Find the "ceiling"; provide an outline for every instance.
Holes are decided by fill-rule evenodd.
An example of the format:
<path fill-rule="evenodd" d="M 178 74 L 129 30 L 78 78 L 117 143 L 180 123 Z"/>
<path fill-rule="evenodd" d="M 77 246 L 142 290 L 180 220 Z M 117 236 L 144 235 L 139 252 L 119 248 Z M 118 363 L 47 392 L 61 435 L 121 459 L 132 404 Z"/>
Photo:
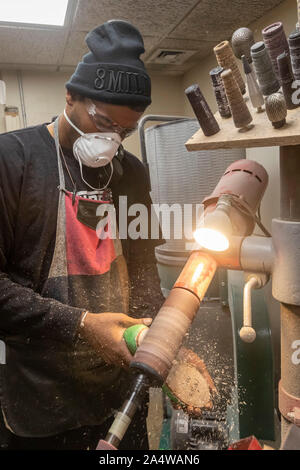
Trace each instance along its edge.
<path fill-rule="evenodd" d="M 0 69 L 36 69 L 70 71 L 87 51 L 85 36 L 92 29 L 110 19 L 122 19 L 132 22 L 141 32 L 144 38 L 146 53 L 142 56 L 149 70 L 172 74 L 183 74 L 211 52 L 212 48 L 219 42 L 230 37 L 235 29 L 248 25 L 261 17 L 268 11 L 280 4 L 283 0 L 120 0 L 70 0 L 64 28 L 55 27 L 12 25 L 0 25 Z M 160 49 L 169 51 L 180 50 L 191 51 L 190 55 L 184 63 L 156 64 L 153 58 Z"/>

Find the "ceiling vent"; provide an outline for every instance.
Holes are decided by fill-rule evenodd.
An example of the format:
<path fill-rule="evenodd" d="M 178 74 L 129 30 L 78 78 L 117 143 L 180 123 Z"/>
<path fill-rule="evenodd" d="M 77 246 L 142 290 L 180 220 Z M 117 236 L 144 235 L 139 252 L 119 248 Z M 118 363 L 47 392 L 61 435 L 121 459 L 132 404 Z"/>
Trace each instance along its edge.
<path fill-rule="evenodd" d="M 162 49 L 158 49 L 151 55 L 147 62 L 158 64 L 179 65 L 183 64 L 186 60 L 196 53 L 198 51 L 192 50 L 194 51 L 188 50 Z"/>

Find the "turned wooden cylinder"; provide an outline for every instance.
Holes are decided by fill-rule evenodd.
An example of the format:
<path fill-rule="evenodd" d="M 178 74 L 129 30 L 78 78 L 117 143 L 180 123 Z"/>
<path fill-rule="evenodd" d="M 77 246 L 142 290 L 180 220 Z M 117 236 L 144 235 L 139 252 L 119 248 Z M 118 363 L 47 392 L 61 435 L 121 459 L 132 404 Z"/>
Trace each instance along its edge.
<path fill-rule="evenodd" d="M 291 67 L 290 58 L 288 54 L 285 52 L 278 56 L 277 60 L 278 64 L 279 75 L 279 79 L 282 89 L 283 94 L 286 102 L 287 108 L 290 110 L 298 107 L 298 104 L 293 101 L 293 94 L 297 91 L 293 88 L 294 78 L 293 73 Z"/>
<path fill-rule="evenodd" d="M 225 69 L 229 69 L 233 71 L 232 72 L 242 94 L 245 94 L 246 90 L 246 86 L 237 64 L 233 51 L 228 41 L 224 41 L 217 45 L 214 49 L 215 54 L 219 65 Z"/>
<path fill-rule="evenodd" d="M 290 52 L 291 64 L 295 80 L 300 80 L 300 31 L 296 31 L 291 34 L 290 35 L 288 39 Z"/>
<path fill-rule="evenodd" d="M 270 25 L 263 29 L 262 33 L 265 45 L 269 53 L 274 71 L 276 75 L 277 79 L 279 79 L 279 72 L 278 68 L 277 57 L 284 52 L 289 53 L 289 47 L 285 32 L 283 26 L 282 22 L 278 22 Z"/>
<path fill-rule="evenodd" d="M 264 42 L 261 41 L 254 44 L 251 48 L 251 55 L 253 60 L 253 64 L 256 74 L 257 79 L 262 93 L 265 96 L 271 95 L 271 94 L 276 92 L 280 89 L 280 85 L 278 80 L 273 69 L 272 63 L 267 50 L 265 46 Z"/>
<path fill-rule="evenodd" d="M 233 119 L 234 123 L 237 128 L 244 128 L 252 122 L 252 117 L 242 95 L 237 83 L 231 70 L 225 70 L 221 75 L 224 85 L 228 101 L 230 106 Z"/>
<path fill-rule="evenodd" d="M 189 87 L 184 91 L 191 105 L 201 127 L 203 132 L 206 136 L 210 136 L 215 134 L 220 131 L 219 126 L 210 108 L 198 85 L 194 84 Z"/>
<path fill-rule="evenodd" d="M 224 70 L 222 67 L 216 67 L 210 71 L 210 75 L 218 107 L 220 115 L 225 118 L 231 117 L 231 112 L 227 98 L 223 82 L 221 76 Z"/>
<path fill-rule="evenodd" d="M 286 103 L 283 94 L 279 92 L 280 93 L 275 93 L 266 97 L 265 102 L 266 111 L 269 119 L 272 123 L 273 127 L 277 129 L 282 127 L 286 123 L 287 109 Z"/>
<path fill-rule="evenodd" d="M 243 55 L 244 55 L 249 63 L 252 63 L 252 59 L 250 50 L 252 46 L 255 42 L 253 32 L 249 28 L 243 27 L 237 30 L 233 33 L 231 42 L 233 51 L 235 55 L 238 59 L 241 59 Z"/>

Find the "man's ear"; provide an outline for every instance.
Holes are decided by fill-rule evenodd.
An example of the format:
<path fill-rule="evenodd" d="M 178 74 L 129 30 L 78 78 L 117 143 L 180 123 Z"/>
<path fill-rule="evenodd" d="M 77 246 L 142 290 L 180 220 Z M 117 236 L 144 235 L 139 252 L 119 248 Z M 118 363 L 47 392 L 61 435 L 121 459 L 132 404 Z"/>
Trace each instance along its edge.
<path fill-rule="evenodd" d="M 75 100 L 74 99 L 71 94 L 67 89 L 66 91 L 66 101 L 67 105 L 71 106 L 72 107 L 74 103 Z"/>

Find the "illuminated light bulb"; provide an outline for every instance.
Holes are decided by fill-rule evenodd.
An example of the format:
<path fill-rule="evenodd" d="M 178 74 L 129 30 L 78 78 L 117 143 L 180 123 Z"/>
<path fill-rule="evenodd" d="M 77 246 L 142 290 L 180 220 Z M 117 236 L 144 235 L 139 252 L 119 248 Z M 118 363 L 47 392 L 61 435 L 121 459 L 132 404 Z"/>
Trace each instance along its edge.
<path fill-rule="evenodd" d="M 194 237 L 198 244 L 203 247 L 209 250 L 214 251 L 226 251 L 229 247 L 229 241 L 227 237 L 222 233 L 216 230 L 207 228 L 198 228 L 194 233 Z"/>
<path fill-rule="evenodd" d="M 229 240 L 233 233 L 231 222 L 227 212 L 231 209 L 224 197 L 220 198 L 214 211 L 204 215 L 194 233 L 194 237 L 199 245 L 211 251 L 215 251 L 219 252 L 226 251 L 229 247 Z"/>

